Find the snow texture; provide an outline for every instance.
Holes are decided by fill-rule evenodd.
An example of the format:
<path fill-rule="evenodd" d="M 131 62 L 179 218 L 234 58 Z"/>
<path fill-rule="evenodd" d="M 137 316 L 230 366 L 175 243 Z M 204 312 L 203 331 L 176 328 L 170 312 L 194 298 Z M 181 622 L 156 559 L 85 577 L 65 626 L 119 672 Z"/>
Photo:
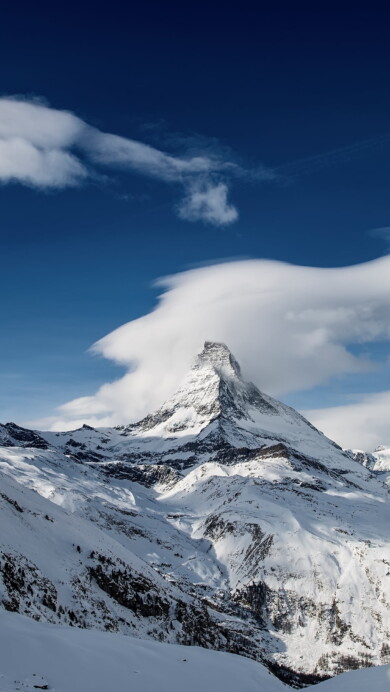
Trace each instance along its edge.
<path fill-rule="evenodd" d="M 390 605 L 389 486 L 383 482 L 388 449 L 377 450 L 373 459 L 342 450 L 293 410 L 243 381 L 239 366 L 225 344 L 207 343 L 177 392 L 162 407 L 136 424 L 99 430 L 88 426 L 66 433 L 28 431 L 13 424 L 0 425 L 0 602 L 6 610 L 21 613 L 43 622 L 76 628 L 107 631 L 134 637 L 239 653 L 265 664 L 284 681 L 300 686 L 352 669 L 390 663 Z"/>
<path fill-rule="evenodd" d="M 38 623 L 16 614 L 0 613 L 0 689 L 4 692 L 33 692 L 37 689 L 48 689 L 54 692 L 154 692 L 200 692 L 214 692 L 219 689 L 228 692 L 281 692 L 287 688 L 261 665 L 239 656 L 202 649 L 198 647 L 185 647 L 144 641 L 119 635 L 79 630 Z"/>
<path fill-rule="evenodd" d="M 34 692 L 38 689 L 48 689 L 54 692 L 105 692 L 112 690 L 123 692 L 156 692 L 180 692 L 184 689 L 188 692 L 214 692 L 219 689 L 228 692 L 282 692 L 288 688 L 268 672 L 262 665 L 239 656 L 206 650 L 196 647 L 185 647 L 144 641 L 115 634 L 79 630 L 39 623 L 16 614 L 1 612 L 0 617 L 0 684 L 2 692 Z M 374 689 L 378 692 L 388 692 L 390 681 L 390 665 L 348 673 L 310 688 L 319 692 L 365 692 L 369 689 Z"/>

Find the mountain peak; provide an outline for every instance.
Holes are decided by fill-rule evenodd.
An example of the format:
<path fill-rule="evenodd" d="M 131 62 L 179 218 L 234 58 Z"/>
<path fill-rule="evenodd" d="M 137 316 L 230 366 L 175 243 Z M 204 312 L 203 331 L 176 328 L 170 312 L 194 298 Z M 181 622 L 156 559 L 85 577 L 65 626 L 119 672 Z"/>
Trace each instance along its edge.
<path fill-rule="evenodd" d="M 260 449 L 268 445 L 282 444 L 289 449 L 317 458 L 321 456 L 321 462 L 333 462 L 335 445 L 293 409 L 260 391 L 254 384 L 243 379 L 239 365 L 227 346 L 221 342 L 206 341 L 202 350 L 195 359 L 194 364 L 175 392 L 156 410 L 137 423 L 130 425 L 127 431 L 133 438 L 137 454 L 149 454 L 147 444 L 157 450 L 165 463 L 168 454 L 174 454 L 175 462 L 191 465 L 197 455 L 211 454 L 211 449 L 217 454 L 222 450 L 239 448 L 244 449 Z"/>
<path fill-rule="evenodd" d="M 269 398 L 262 394 L 254 385 L 243 380 L 239 364 L 225 343 L 206 341 L 203 349 L 195 359 L 194 363 L 179 387 L 162 405 L 159 409 L 131 427 L 132 434 L 164 438 L 175 436 L 186 437 L 190 436 L 195 437 L 201 433 L 214 436 L 218 428 L 220 439 L 222 427 L 227 423 L 229 428 L 236 429 L 239 423 L 246 420 L 254 424 L 252 413 L 275 415 L 278 411 Z M 240 444 L 248 443 L 246 434 L 244 443 L 240 432 Z M 209 433 L 205 432 L 209 425 Z"/>
<path fill-rule="evenodd" d="M 195 367 L 200 365 L 209 364 L 213 366 L 218 371 L 222 371 L 226 374 L 241 377 L 241 371 L 238 363 L 225 343 L 219 342 L 205 341 L 202 352 L 197 357 Z"/>

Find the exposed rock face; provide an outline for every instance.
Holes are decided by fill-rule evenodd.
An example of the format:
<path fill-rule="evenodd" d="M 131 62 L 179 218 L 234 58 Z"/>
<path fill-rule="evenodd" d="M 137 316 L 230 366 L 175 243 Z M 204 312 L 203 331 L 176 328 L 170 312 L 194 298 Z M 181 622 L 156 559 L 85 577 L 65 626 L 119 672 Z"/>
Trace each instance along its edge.
<path fill-rule="evenodd" d="M 383 445 L 376 448 L 372 453 L 359 450 L 347 450 L 347 452 L 353 459 L 367 468 L 368 468 L 385 482 L 390 483 L 390 448 Z"/>
<path fill-rule="evenodd" d="M 97 430 L 87 426 L 69 433 L 38 433 L 1 425 L 0 469 L 4 474 L 0 499 L 1 525 L 8 527 L 2 534 L 0 599 L 4 607 L 54 622 L 121 631 L 146 637 L 229 650 L 263 661 L 283 679 L 298 686 L 345 670 L 389 661 L 390 561 L 388 491 L 374 465 L 385 464 L 386 450 L 363 456 L 342 450 L 291 408 L 260 392 L 253 384 L 244 382 L 238 364 L 225 345 L 207 342 L 178 391 L 156 411 L 132 426 Z"/>
<path fill-rule="evenodd" d="M 4 425 L 0 425 L 0 445 L 6 447 L 33 447 L 39 449 L 47 449 L 49 445 L 44 438 L 34 431 L 23 428 L 13 423 L 8 423 Z"/>

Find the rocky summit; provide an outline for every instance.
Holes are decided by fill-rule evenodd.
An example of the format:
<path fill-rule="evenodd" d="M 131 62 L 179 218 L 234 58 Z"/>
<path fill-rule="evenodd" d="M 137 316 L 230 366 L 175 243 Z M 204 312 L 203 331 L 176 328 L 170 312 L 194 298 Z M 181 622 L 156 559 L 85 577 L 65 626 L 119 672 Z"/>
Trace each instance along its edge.
<path fill-rule="evenodd" d="M 293 409 L 265 394 L 243 379 L 238 363 L 224 344 L 207 342 L 180 387 L 159 409 L 133 425 L 99 429 L 86 426 L 72 432 L 36 432 L 9 423 L 0 427 L 0 603 L 4 609 L 24 614 L 41 621 L 116 632 L 137 637 L 232 652 L 260 661 L 285 682 L 297 687 L 352 669 L 390 662 L 390 590 L 389 489 L 383 471 L 385 448 L 374 457 L 356 452 L 344 452 Z"/>

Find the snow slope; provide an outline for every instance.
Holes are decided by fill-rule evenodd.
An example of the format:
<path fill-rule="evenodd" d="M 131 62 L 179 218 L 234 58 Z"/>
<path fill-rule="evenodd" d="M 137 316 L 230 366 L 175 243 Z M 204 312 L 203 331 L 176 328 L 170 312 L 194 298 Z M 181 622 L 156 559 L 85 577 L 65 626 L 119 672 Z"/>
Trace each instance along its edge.
<path fill-rule="evenodd" d="M 313 688 L 318 692 L 366 692 L 370 690 L 377 692 L 387 692 L 390 688 L 390 665 L 386 665 L 347 673 L 338 676 L 330 680 L 321 683 Z"/>
<path fill-rule="evenodd" d="M 261 665 L 243 657 L 192 647 L 187 647 L 150 642 L 114 634 L 80 630 L 38 623 L 19 615 L 0 612 L 0 688 L 2 692 L 33 692 L 37 689 L 49 689 L 55 692 L 168 692 L 215 692 L 220 689 L 226 692 L 282 692 L 289 689 L 273 676 Z"/>
<path fill-rule="evenodd" d="M 238 364 L 224 344 L 207 343 L 178 391 L 158 410 L 135 425 L 97 431 L 87 426 L 68 433 L 36 433 L 11 424 L 0 426 L 0 574 L 0 600 L 4 607 L 49 622 L 110 631 L 173 643 L 195 644 L 241 654 L 265 663 L 283 679 L 300 685 L 353 668 L 390 662 L 390 594 L 389 491 L 382 478 L 335 445 L 294 410 L 264 394 L 242 378 Z"/>
<path fill-rule="evenodd" d="M 215 692 L 221 690 L 228 692 L 281 692 L 288 689 L 261 665 L 243 657 L 197 648 L 149 642 L 116 634 L 81 630 L 39 623 L 25 617 L 12 613 L 0 612 L 0 689 L 4 692 L 33 692 L 37 689 L 49 689 L 55 692 L 106 692 L 110 690 L 117 692 L 183 692 Z M 365 692 L 369 689 L 374 689 L 378 692 L 387 692 L 390 685 L 390 665 L 347 673 L 309 688 L 318 692 Z"/>
<path fill-rule="evenodd" d="M 122 514 L 120 501 L 116 508 L 103 500 L 105 511 L 99 512 L 100 500 L 94 503 L 94 520 L 83 517 L 86 508 L 81 505 L 81 514 L 73 513 L 0 473 L 0 601 L 5 609 L 26 614 L 32 617 L 49 622 L 113 631 L 186 644 L 199 643 L 215 648 L 230 648 L 217 625 L 207 614 L 200 600 L 191 596 L 132 551 L 132 537 L 137 529 L 132 523 L 134 503 Z M 152 553 L 159 539 L 157 534 L 148 544 Z M 202 623 L 204 631 L 200 640 L 197 632 L 197 623 Z M 121 500 L 129 495 L 126 486 Z"/>

